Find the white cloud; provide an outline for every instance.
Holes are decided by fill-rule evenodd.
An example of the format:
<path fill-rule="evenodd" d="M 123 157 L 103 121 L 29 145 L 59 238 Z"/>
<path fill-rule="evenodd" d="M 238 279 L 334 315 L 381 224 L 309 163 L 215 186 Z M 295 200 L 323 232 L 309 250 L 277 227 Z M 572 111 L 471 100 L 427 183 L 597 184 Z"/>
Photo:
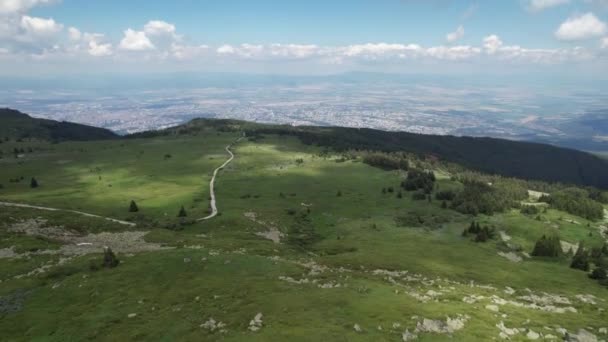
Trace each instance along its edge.
<path fill-rule="evenodd" d="M 41 18 L 35 17 L 31 17 L 26 15 L 21 18 L 20 25 L 22 29 L 26 31 L 26 33 L 36 36 L 49 36 L 59 32 L 63 29 L 63 25 L 55 22 L 52 18 L 48 19 Z"/>
<path fill-rule="evenodd" d="M 608 37 L 604 37 L 604 39 L 603 37 L 600 43 L 600 47 L 603 49 L 608 49 Z"/>
<path fill-rule="evenodd" d="M 567 41 L 582 40 L 600 36 L 606 33 L 608 29 L 606 24 L 600 20 L 592 13 L 587 13 L 582 15 L 569 18 L 569 19 L 562 23 L 555 33 L 555 35 L 558 39 Z"/>
<path fill-rule="evenodd" d="M 0 0 L 0 14 L 7 14 L 24 13 L 36 6 L 44 4 L 50 4 L 56 2 L 55 0 Z"/>
<path fill-rule="evenodd" d="M 77 28 L 73 27 L 69 27 L 68 29 L 68 33 L 70 40 L 75 41 L 81 40 L 82 34 Z"/>
<path fill-rule="evenodd" d="M 205 45 L 191 46 L 174 43 L 171 47 L 171 53 L 173 57 L 179 60 L 185 60 L 197 58 L 208 53 L 210 49 L 209 46 Z"/>
<path fill-rule="evenodd" d="M 402 44 L 374 43 L 369 43 L 365 44 L 360 44 L 347 46 L 347 47 L 338 49 L 338 51 L 343 50 L 343 55 L 347 57 L 362 57 L 368 59 L 373 59 L 386 56 L 398 56 L 405 57 L 406 54 L 414 54 L 422 50 L 422 49 L 419 45 L 413 44 L 406 45 Z"/>
<path fill-rule="evenodd" d="M 550 8 L 566 4 L 570 2 L 570 0 L 529 0 L 528 7 L 527 5 L 528 10 L 535 12 L 544 10 Z"/>
<path fill-rule="evenodd" d="M 119 48 L 130 51 L 140 51 L 151 50 L 155 48 L 155 47 L 147 36 L 144 31 L 135 31 L 130 28 L 124 31 L 124 36 L 119 45 Z"/>
<path fill-rule="evenodd" d="M 447 34 L 446 37 L 447 42 L 452 43 L 456 42 L 456 41 L 461 39 L 464 36 L 465 32 L 464 28 L 461 24 L 455 31 Z"/>
<path fill-rule="evenodd" d="M 163 21 L 157 20 L 153 20 L 148 22 L 148 23 L 144 25 L 144 32 L 149 35 L 158 35 L 169 34 L 174 35 L 176 30 L 174 25 Z"/>
<path fill-rule="evenodd" d="M 483 45 L 487 53 L 491 55 L 496 53 L 502 46 L 503 44 L 502 40 L 496 35 L 491 35 L 486 37 L 485 37 L 483 41 Z"/>
<path fill-rule="evenodd" d="M 427 55 L 434 58 L 448 60 L 462 60 L 471 58 L 477 56 L 481 53 L 481 49 L 479 48 L 468 46 L 455 46 L 451 47 L 441 46 L 436 47 L 427 48 L 426 53 Z"/>
<path fill-rule="evenodd" d="M 233 54 L 235 53 L 235 49 L 233 46 L 229 45 L 225 44 L 227 45 L 223 45 L 218 48 L 217 48 L 216 52 L 221 55 L 228 55 Z"/>
<path fill-rule="evenodd" d="M 313 56 L 319 53 L 319 47 L 316 45 L 285 44 L 284 44 L 272 44 L 269 49 L 272 56 L 282 57 L 289 58 L 308 58 Z"/>
<path fill-rule="evenodd" d="M 112 45 L 108 43 L 104 44 L 99 43 L 94 40 L 89 41 L 89 46 L 88 53 L 91 55 L 96 57 L 100 57 L 109 56 L 113 54 L 112 47 Z"/>

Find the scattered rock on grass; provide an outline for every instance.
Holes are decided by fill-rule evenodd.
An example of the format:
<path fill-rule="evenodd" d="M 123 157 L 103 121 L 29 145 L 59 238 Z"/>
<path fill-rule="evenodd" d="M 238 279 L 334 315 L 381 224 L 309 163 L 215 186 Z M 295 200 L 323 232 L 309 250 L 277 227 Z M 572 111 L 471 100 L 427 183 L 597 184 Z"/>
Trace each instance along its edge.
<path fill-rule="evenodd" d="M 259 313 L 255 315 L 254 319 L 251 320 L 249 324 L 249 330 L 254 332 L 260 330 L 263 324 L 262 317 L 263 319 L 263 317 L 262 313 Z"/>
<path fill-rule="evenodd" d="M 406 342 L 415 340 L 419 337 L 416 334 L 412 333 L 407 329 L 402 333 L 402 338 L 403 342 Z"/>
<path fill-rule="evenodd" d="M 463 329 L 466 322 L 470 317 L 466 315 L 460 315 L 455 318 L 446 317 L 446 321 L 438 320 L 433 320 L 424 318 L 423 320 L 417 323 L 416 332 L 424 332 L 444 334 L 450 334 L 462 329 Z"/>
<path fill-rule="evenodd" d="M 223 328 L 226 326 L 223 322 L 219 322 L 213 319 L 214 318 L 209 318 L 208 320 L 200 325 L 200 327 L 208 330 L 211 332 L 213 332 L 219 329 L 221 333 L 225 331 Z"/>

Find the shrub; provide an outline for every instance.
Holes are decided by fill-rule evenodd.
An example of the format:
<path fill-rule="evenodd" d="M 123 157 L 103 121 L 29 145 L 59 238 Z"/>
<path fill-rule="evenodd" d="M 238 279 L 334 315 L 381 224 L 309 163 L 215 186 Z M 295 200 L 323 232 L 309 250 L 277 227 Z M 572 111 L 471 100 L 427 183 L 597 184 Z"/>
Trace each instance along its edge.
<path fill-rule="evenodd" d="M 597 280 L 604 280 L 608 279 L 608 275 L 605 269 L 604 268 L 596 267 L 593 271 L 589 276 L 589 278 Z"/>
<path fill-rule="evenodd" d="M 412 194 L 412 199 L 418 201 L 426 200 L 427 197 L 425 193 L 423 192 L 416 192 Z"/>
<path fill-rule="evenodd" d="M 427 171 L 416 169 L 412 169 L 408 171 L 408 175 L 406 179 L 401 183 L 402 188 L 407 191 L 411 191 L 422 190 L 426 194 L 430 194 L 434 188 L 435 176 L 432 171 Z"/>
<path fill-rule="evenodd" d="M 455 198 L 456 194 L 455 192 L 451 191 L 440 191 L 435 194 L 435 198 L 438 200 L 445 201 L 451 201 Z"/>
<path fill-rule="evenodd" d="M 539 210 L 537 207 L 537 206 L 528 205 L 524 205 L 520 210 L 521 213 L 525 215 L 537 215 L 539 214 Z"/>
<path fill-rule="evenodd" d="M 39 185 L 37 180 L 33 177 L 31 178 L 30 187 L 33 188 L 37 188 Z"/>
<path fill-rule="evenodd" d="M 398 153 L 389 153 L 375 152 L 366 153 L 363 157 L 363 162 L 371 166 L 377 167 L 386 170 L 395 170 L 397 169 L 406 170 L 409 168 L 409 164 L 407 158 L 404 154 Z"/>
<path fill-rule="evenodd" d="M 182 205 L 178 214 L 178 217 L 187 217 L 187 213 L 184 207 Z"/>
<path fill-rule="evenodd" d="M 560 210 L 591 220 L 599 220 L 603 218 L 603 206 L 599 203 L 590 198 L 588 192 L 584 190 L 576 188 L 570 188 L 554 193 L 550 196 L 543 196 L 538 200 L 547 203 L 553 208 Z"/>

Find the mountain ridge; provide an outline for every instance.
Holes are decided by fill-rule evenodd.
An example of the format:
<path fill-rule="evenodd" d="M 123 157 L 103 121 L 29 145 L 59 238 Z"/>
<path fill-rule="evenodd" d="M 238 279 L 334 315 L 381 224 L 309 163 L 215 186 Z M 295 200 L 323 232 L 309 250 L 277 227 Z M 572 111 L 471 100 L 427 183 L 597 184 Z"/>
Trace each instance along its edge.
<path fill-rule="evenodd" d="M 0 138 L 27 139 L 33 139 L 46 140 L 55 142 L 64 141 L 76 141 L 99 140 L 114 139 L 119 137 L 117 134 L 107 129 L 76 123 L 36 118 L 16 110 L 8 108 L 0 108 Z"/>

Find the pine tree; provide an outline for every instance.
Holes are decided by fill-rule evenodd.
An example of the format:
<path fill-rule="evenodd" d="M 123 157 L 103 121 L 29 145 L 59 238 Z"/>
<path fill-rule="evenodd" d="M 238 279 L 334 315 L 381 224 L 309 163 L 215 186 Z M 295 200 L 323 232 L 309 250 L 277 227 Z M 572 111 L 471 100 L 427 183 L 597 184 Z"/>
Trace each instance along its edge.
<path fill-rule="evenodd" d="M 33 188 L 37 188 L 39 185 L 37 180 L 33 177 L 31 178 L 30 187 Z"/>
<path fill-rule="evenodd" d="M 342 196 L 342 192 L 339 190 L 336 195 L 337 197 L 341 197 Z"/>
<path fill-rule="evenodd" d="M 559 237 L 555 235 L 550 237 L 543 235 L 536 243 L 531 255 L 535 256 L 544 257 L 558 257 L 562 254 L 561 245 Z"/>
<path fill-rule="evenodd" d="M 477 233 L 475 221 L 473 221 L 469 227 L 468 230 L 469 233 L 473 233 L 473 234 Z"/>
<path fill-rule="evenodd" d="M 137 205 L 133 199 L 130 204 L 129 211 L 130 212 L 138 212 L 139 210 L 139 209 Z"/>
<path fill-rule="evenodd" d="M 589 271 L 590 266 L 589 263 L 589 253 L 586 251 L 582 242 L 580 242 L 578 248 L 578 249 L 572 260 L 572 262 L 570 266 L 572 268 L 581 270 L 585 271 Z"/>
<path fill-rule="evenodd" d="M 178 214 L 178 217 L 187 217 L 187 213 L 184 207 L 182 205 L 181 208 Z"/>
<path fill-rule="evenodd" d="M 110 247 L 104 247 L 104 251 L 103 266 L 107 268 L 113 268 L 119 265 L 119 261 L 113 252 Z"/>
<path fill-rule="evenodd" d="M 481 229 L 477 234 L 475 238 L 475 242 L 486 242 L 489 238 L 487 229 Z"/>
<path fill-rule="evenodd" d="M 447 202 L 445 201 L 443 201 L 441 205 L 442 210 L 443 209 L 447 209 Z"/>

